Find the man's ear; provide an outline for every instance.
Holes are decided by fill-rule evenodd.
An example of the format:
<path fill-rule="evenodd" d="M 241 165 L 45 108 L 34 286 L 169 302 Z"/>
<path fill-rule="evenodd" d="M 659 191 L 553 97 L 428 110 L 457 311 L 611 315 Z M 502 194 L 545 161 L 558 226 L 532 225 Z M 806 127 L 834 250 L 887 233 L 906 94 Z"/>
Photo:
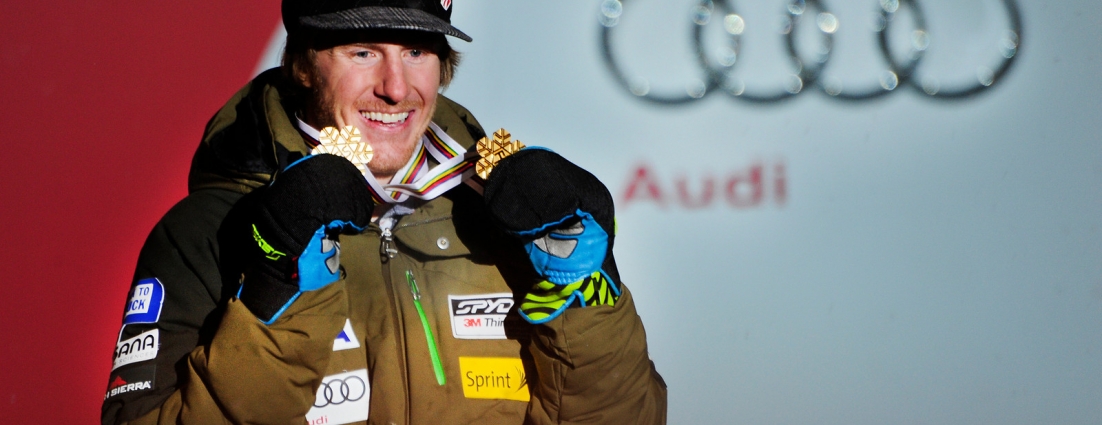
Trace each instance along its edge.
<path fill-rule="evenodd" d="M 306 88 L 312 88 L 312 77 L 309 72 L 305 70 L 300 65 L 296 64 L 293 69 L 293 73 L 295 78 L 300 85 Z"/>

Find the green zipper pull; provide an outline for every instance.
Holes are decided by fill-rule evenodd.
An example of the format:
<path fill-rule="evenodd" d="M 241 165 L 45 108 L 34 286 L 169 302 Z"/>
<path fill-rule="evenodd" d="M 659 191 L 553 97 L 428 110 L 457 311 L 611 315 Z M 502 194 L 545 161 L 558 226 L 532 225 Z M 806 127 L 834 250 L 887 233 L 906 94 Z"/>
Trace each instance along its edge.
<path fill-rule="evenodd" d="M 411 271 L 406 270 L 406 278 L 412 292 L 415 307 L 419 315 L 425 334 L 438 385 L 444 386 L 446 382 L 446 378 L 440 355 L 435 342 L 435 338 L 427 319 L 420 301 L 421 295 Z"/>

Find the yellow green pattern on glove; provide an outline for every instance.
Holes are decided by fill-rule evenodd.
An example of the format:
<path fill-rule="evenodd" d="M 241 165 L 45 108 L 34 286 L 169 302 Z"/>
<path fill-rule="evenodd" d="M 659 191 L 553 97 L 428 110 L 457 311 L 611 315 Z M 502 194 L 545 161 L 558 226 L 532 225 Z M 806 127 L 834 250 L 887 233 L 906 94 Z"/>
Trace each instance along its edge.
<path fill-rule="evenodd" d="M 520 306 L 520 315 L 529 322 L 535 324 L 540 324 L 550 321 L 562 314 L 568 307 L 582 307 L 603 305 L 614 306 L 620 295 L 620 290 L 603 271 L 599 270 L 581 279 L 568 285 L 559 285 L 545 280 L 537 283 L 525 297 Z"/>

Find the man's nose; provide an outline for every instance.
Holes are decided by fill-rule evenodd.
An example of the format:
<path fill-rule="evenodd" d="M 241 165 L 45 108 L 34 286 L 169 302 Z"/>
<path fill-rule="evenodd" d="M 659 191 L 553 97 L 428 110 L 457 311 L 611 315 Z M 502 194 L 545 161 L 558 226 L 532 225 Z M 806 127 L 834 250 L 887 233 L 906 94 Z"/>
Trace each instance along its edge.
<path fill-rule="evenodd" d="M 380 83 L 376 86 L 375 93 L 378 97 L 387 101 L 387 103 L 396 104 L 406 98 L 409 93 L 409 86 L 405 67 L 400 54 L 387 54 L 380 70 Z"/>

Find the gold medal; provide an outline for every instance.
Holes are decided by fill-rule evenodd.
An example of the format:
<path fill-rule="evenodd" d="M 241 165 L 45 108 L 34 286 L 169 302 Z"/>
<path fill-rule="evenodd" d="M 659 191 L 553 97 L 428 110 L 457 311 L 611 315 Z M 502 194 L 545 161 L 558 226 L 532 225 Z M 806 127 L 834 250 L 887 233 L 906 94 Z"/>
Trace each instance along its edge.
<path fill-rule="evenodd" d="M 476 162 L 476 172 L 479 177 L 486 180 L 496 165 L 503 159 L 526 147 L 520 140 L 512 141 L 511 136 L 503 127 L 493 134 L 493 140 L 484 137 L 477 142 L 476 149 L 481 158 Z"/>
<path fill-rule="evenodd" d="M 356 126 L 347 126 L 339 130 L 334 127 L 326 127 L 320 131 L 320 144 L 313 149 L 312 154 L 328 153 L 344 157 L 351 162 L 365 175 L 369 173 L 367 165 L 373 157 L 373 150 L 369 143 L 362 142 L 362 134 Z"/>

